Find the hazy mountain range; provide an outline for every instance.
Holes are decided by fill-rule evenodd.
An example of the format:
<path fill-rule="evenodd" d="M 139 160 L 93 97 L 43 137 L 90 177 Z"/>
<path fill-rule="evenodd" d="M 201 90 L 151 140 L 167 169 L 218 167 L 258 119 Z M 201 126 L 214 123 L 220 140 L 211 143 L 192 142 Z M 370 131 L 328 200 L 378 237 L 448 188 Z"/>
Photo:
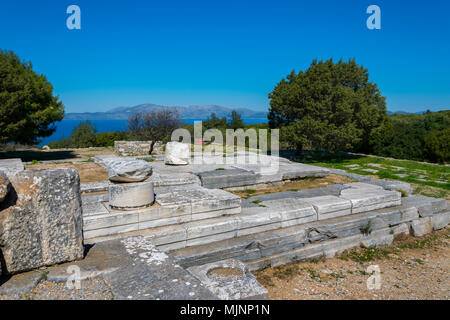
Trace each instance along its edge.
<path fill-rule="evenodd" d="M 206 119 L 214 112 L 217 117 L 229 117 L 230 113 L 235 110 L 241 114 L 242 118 L 251 119 L 263 119 L 267 118 L 267 112 L 253 110 L 246 108 L 233 108 L 215 105 L 199 106 L 172 106 L 170 107 L 148 103 L 130 107 L 123 106 L 115 108 L 105 112 L 66 113 L 64 120 L 113 120 L 128 119 L 129 115 L 138 111 L 143 112 L 165 108 L 177 108 L 182 119 Z"/>
<path fill-rule="evenodd" d="M 129 115 L 138 111 L 143 112 L 165 108 L 177 108 L 183 119 L 206 119 L 214 112 L 217 117 L 229 117 L 232 110 L 235 110 L 241 114 L 243 119 L 267 119 L 267 111 L 258 111 L 246 108 L 233 108 L 216 105 L 196 106 L 198 105 L 186 106 L 165 106 L 149 103 L 133 106 L 125 106 L 117 107 L 105 112 L 66 113 L 64 120 L 115 120 L 128 119 Z M 396 111 L 394 112 L 388 111 L 388 114 L 407 114 L 410 112 L 400 111 Z M 413 112 L 417 114 L 421 114 L 425 111 L 420 112 Z"/>

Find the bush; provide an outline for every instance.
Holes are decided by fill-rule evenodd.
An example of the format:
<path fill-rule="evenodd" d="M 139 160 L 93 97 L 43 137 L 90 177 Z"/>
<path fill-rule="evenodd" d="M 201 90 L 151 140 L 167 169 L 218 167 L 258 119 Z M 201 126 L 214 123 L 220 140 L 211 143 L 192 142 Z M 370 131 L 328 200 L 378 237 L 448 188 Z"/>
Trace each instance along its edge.
<path fill-rule="evenodd" d="M 450 128 L 446 128 L 446 129 L 438 131 L 433 131 L 428 134 L 425 138 L 425 151 L 426 149 L 428 159 L 435 162 L 440 162 L 442 163 L 450 161 Z"/>
<path fill-rule="evenodd" d="M 392 115 L 385 121 L 381 127 L 374 131 L 370 141 L 372 152 L 377 155 L 403 159 L 417 160 L 421 161 L 426 160 L 434 162 L 445 162 L 449 160 L 449 149 L 450 111 L 446 111 L 432 112 L 428 111 L 423 114 L 396 114 Z"/>

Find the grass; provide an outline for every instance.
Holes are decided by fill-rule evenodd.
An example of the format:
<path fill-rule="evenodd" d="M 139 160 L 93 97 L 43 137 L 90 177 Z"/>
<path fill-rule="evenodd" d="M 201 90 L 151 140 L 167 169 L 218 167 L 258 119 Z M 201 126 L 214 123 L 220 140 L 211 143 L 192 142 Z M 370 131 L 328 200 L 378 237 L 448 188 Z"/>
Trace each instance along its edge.
<path fill-rule="evenodd" d="M 390 247 L 379 248 L 377 247 L 373 247 L 369 248 L 355 249 L 345 252 L 338 257 L 343 260 L 349 259 L 356 262 L 363 263 L 372 261 L 385 258 L 389 259 L 391 254 L 395 253 L 394 249 Z"/>
<path fill-rule="evenodd" d="M 372 222 L 369 220 L 365 226 L 361 229 L 361 231 L 364 235 L 368 235 L 371 234 L 372 230 Z"/>
<path fill-rule="evenodd" d="M 424 163 L 410 160 L 401 160 L 371 156 L 366 156 L 343 153 L 331 154 L 311 152 L 304 153 L 300 156 L 291 156 L 291 160 L 299 162 L 311 164 L 319 166 L 344 170 L 348 172 L 364 175 L 376 176 L 381 179 L 397 180 L 407 182 L 416 185 L 416 193 L 430 196 L 448 198 L 450 197 L 450 185 L 449 181 L 450 175 L 450 167 L 448 166 L 428 163 Z M 377 170 L 377 173 L 365 171 L 367 169 Z"/>
<path fill-rule="evenodd" d="M 153 157 L 147 157 L 143 158 L 140 158 L 143 160 L 149 162 L 154 162 L 155 160 L 155 158 Z"/>

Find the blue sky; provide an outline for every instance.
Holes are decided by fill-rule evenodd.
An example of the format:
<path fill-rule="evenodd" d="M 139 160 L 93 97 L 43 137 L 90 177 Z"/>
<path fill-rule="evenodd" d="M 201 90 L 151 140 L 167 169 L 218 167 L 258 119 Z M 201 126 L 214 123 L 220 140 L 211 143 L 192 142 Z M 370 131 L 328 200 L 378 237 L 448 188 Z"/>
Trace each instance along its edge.
<path fill-rule="evenodd" d="M 372 80 L 376 82 L 387 99 L 389 110 L 420 111 L 429 108 L 433 110 L 450 109 L 450 25 L 448 21 L 450 2 L 445 0 L 411 1 L 392 0 L 290 1 L 238 0 L 180 1 L 48 0 L 44 1 L 4 0 L 0 3 L 0 48 L 12 50 L 23 59 L 32 61 L 35 71 L 46 74 L 69 112 L 104 111 L 119 106 L 151 102 L 166 105 L 197 105 L 214 104 L 263 110 L 269 107 L 267 95 L 280 80 L 292 70 L 306 69 L 314 58 L 354 58 L 368 69 Z M 81 9 L 81 30 L 68 30 L 66 26 L 66 7 L 76 3 Z M 366 26 L 366 7 L 376 3 L 381 9 L 381 30 L 369 30 Z"/>

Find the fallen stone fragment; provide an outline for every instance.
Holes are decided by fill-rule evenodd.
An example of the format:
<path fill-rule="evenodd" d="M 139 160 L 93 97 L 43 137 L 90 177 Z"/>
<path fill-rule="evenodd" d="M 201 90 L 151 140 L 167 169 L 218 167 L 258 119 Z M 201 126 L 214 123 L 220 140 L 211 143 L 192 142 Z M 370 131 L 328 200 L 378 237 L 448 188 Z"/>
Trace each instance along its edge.
<path fill-rule="evenodd" d="M 185 165 L 189 164 L 190 156 L 190 145 L 188 144 L 177 142 L 169 142 L 166 144 L 165 157 L 165 164 L 174 165 Z"/>
<path fill-rule="evenodd" d="M 141 182 L 145 180 L 152 175 L 152 166 L 147 161 L 141 160 L 113 160 L 108 163 L 108 176 L 110 181 L 117 182 Z"/>

